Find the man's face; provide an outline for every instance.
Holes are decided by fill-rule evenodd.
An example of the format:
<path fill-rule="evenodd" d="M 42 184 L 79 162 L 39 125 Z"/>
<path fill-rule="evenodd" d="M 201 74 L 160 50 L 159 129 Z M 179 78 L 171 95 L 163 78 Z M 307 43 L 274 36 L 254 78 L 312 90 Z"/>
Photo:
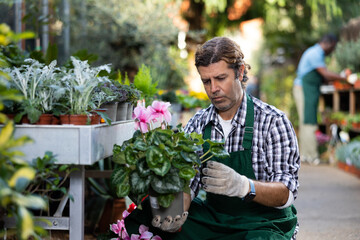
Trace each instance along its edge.
<path fill-rule="evenodd" d="M 240 80 L 235 79 L 235 74 L 233 69 L 229 68 L 227 63 L 222 60 L 206 67 L 202 66 L 198 67 L 198 71 L 200 75 L 204 85 L 205 90 L 209 98 L 220 114 L 223 112 L 229 112 L 235 114 L 237 109 L 240 105 L 243 93 Z M 243 70 L 243 66 L 240 70 L 240 79 L 242 79 Z"/>
<path fill-rule="evenodd" d="M 325 53 L 325 55 L 329 55 L 330 54 L 334 51 L 336 47 L 336 43 L 327 43 L 324 51 Z"/>

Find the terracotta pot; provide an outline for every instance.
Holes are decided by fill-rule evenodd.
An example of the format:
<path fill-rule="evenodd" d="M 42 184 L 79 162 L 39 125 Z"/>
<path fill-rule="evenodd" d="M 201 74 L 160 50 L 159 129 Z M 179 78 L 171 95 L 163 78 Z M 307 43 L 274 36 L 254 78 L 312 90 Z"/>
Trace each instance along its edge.
<path fill-rule="evenodd" d="M 98 229 L 100 233 L 103 233 L 108 231 L 109 227 L 110 224 L 115 223 L 118 221 L 116 220 L 121 220 L 123 211 L 126 210 L 126 203 L 124 198 L 119 198 L 121 199 L 109 199 L 107 200 L 101 217 L 98 224 L 99 229 Z"/>
<path fill-rule="evenodd" d="M 335 88 L 335 89 L 340 90 L 344 90 L 352 88 L 352 85 L 347 83 L 344 83 L 340 81 L 334 81 L 333 84 Z"/>
<path fill-rule="evenodd" d="M 357 80 L 354 84 L 354 86 L 353 87 L 357 89 L 360 89 L 360 80 Z"/>
<path fill-rule="evenodd" d="M 51 114 L 43 114 L 41 115 L 40 115 L 39 119 L 36 123 L 36 125 L 49 125 L 51 124 L 53 115 Z"/>
<path fill-rule="evenodd" d="M 53 125 L 57 125 L 61 124 L 60 118 L 56 116 L 53 115 L 51 124 Z"/>
<path fill-rule="evenodd" d="M 62 124 L 66 124 L 64 125 L 69 124 L 70 124 L 70 115 L 66 114 L 61 115 L 59 116 L 60 118 L 60 123 Z"/>
<path fill-rule="evenodd" d="M 70 124 L 77 125 L 87 125 L 88 123 L 88 115 L 84 114 L 81 114 L 77 115 L 70 115 Z"/>
<path fill-rule="evenodd" d="M 15 118 L 16 114 L 11 113 L 7 113 L 6 115 L 8 119 L 13 120 Z"/>
<path fill-rule="evenodd" d="M 90 119 L 90 124 L 93 125 L 100 124 L 101 118 L 101 116 L 95 112 L 93 112 L 92 114 L 91 112 Z"/>
<path fill-rule="evenodd" d="M 352 127 L 355 129 L 360 129 L 360 122 L 355 122 L 357 123 L 352 123 Z"/>
<path fill-rule="evenodd" d="M 26 116 L 28 115 L 24 115 L 21 119 L 20 123 L 21 122 L 23 124 L 30 124 L 30 121 L 28 117 Z"/>

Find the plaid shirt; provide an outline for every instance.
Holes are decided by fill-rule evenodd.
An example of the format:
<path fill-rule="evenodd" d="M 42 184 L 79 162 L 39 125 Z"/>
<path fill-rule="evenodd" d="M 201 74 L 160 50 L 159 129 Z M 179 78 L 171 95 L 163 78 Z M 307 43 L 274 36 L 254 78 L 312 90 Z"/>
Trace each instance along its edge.
<path fill-rule="evenodd" d="M 293 192 L 296 199 L 299 185 L 298 178 L 298 171 L 300 167 L 300 160 L 297 139 L 291 123 L 284 113 L 274 107 L 263 102 L 258 99 L 251 97 L 254 103 L 254 131 L 252 143 L 252 165 L 256 179 L 260 181 L 273 182 L 281 182 L 285 184 L 289 190 Z M 214 106 L 210 105 L 207 109 L 203 109 L 196 113 L 189 121 L 185 128 L 185 132 L 189 133 L 194 132 L 204 134 L 205 126 L 212 121 L 213 127 L 211 133 L 211 140 L 221 141 L 224 137 L 223 131 L 221 126 Z M 229 153 L 243 150 L 242 144 L 243 140 L 247 105 L 245 94 L 242 103 L 232 121 L 232 128 L 225 142 L 225 148 Z M 196 195 L 202 185 L 200 181 L 200 175 L 199 172 L 191 182 L 190 186 Z"/>

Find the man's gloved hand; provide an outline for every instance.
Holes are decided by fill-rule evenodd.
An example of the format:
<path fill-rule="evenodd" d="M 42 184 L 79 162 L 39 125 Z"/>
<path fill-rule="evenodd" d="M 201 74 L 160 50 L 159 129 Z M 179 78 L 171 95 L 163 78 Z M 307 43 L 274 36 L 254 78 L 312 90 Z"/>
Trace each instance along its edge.
<path fill-rule="evenodd" d="M 154 217 L 152 220 L 152 225 L 155 227 L 159 228 L 163 231 L 170 232 L 176 232 L 179 230 L 186 220 L 188 215 L 188 212 L 186 211 L 180 216 L 181 215 L 177 215 L 174 219 L 170 216 L 168 216 L 162 221 L 161 217 L 158 215 L 154 216 Z"/>
<path fill-rule="evenodd" d="M 249 182 L 248 178 L 238 173 L 231 168 L 221 163 L 213 161 L 209 161 L 206 168 L 202 169 L 202 173 L 206 176 L 202 177 L 202 182 L 204 185 L 204 190 L 207 192 L 212 192 L 212 193 L 224 195 L 232 197 L 238 197 L 243 198 L 248 194 L 250 186 L 249 187 Z"/>

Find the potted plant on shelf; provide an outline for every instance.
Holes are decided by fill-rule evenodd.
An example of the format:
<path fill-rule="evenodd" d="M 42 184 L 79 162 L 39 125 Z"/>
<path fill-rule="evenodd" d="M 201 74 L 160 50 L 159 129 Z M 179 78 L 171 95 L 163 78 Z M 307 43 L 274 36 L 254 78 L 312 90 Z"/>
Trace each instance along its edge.
<path fill-rule="evenodd" d="M 176 195 L 182 197 L 182 192 L 190 193 L 189 185 L 190 179 L 194 177 L 196 173 L 196 168 L 213 156 L 220 157 L 225 157 L 229 154 L 223 149 L 223 142 L 216 142 L 203 139 L 201 134 L 193 133 L 189 134 L 185 133 L 180 125 L 177 126 L 177 130 L 172 130 L 168 124 L 171 120 L 171 116 L 167 109 L 171 104 L 155 101 L 147 108 L 144 106 L 137 106 L 134 110 L 135 129 L 138 129 L 130 140 L 124 142 L 122 146 L 114 145 L 113 153 L 113 161 L 119 165 L 113 172 L 111 179 L 113 189 L 118 197 L 122 197 L 129 196 L 139 208 L 141 205 L 141 200 L 149 194 L 157 198 L 160 208 L 168 208 L 174 200 Z M 201 153 L 204 142 L 210 145 L 210 150 L 199 157 L 197 153 Z M 154 127 L 154 123 L 160 123 L 160 127 Z M 181 200 L 178 207 L 182 209 L 182 202 Z"/>
<path fill-rule="evenodd" d="M 21 92 L 25 99 L 20 104 L 20 110 L 14 121 L 19 122 L 22 117 L 25 116 L 29 119 L 30 123 L 36 123 L 39 119 L 41 115 L 52 108 L 53 101 L 58 95 L 55 89 L 52 85 L 57 77 L 56 61 L 51 62 L 48 67 L 33 59 L 26 59 L 25 64 L 20 67 L 15 67 L 11 69 L 4 69 L 9 75 L 11 79 L 11 86 Z M 46 91 L 52 90 L 53 89 L 53 94 L 51 97 Z"/>
<path fill-rule="evenodd" d="M 90 122 L 89 113 L 89 107 L 91 107 L 91 101 L 94 90 L 100 82 L 110 82 L 109 78 L 105 76 L 98 76 L 99 72 L 102 71 L 110 72 L 110 68 L 108 65 L 104 65 L 96 67 L 91 67 L 86 61 L 82 61 L 75 58 L 76 57 L 71 57 L 71 61 L 73 68 L 63 70 L 63 75 L 61 79 L 62 85 L 66 90 L 66 97 L 68 101 L 69 106 L 70 118 L 70 123 L 77 125 L 84 125 Z M 80 118 L 80 121 L 76 121 L 76 119 Z"/>

